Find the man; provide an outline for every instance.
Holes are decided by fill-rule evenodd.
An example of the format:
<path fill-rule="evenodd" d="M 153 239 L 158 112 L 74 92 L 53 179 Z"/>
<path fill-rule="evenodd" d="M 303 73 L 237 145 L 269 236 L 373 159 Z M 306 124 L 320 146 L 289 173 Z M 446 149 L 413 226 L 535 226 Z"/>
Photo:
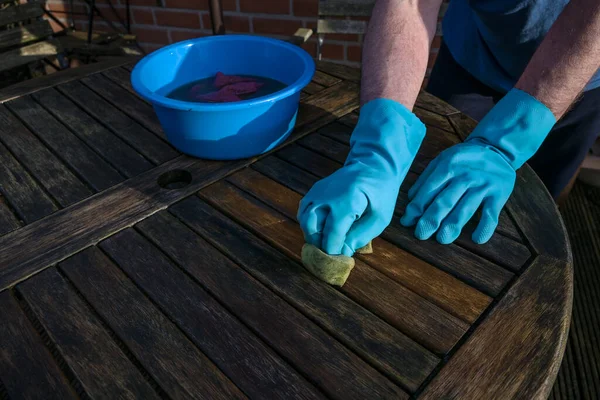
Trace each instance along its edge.
<path fill-rule="evenodd" d="M 596 0 L 452 0 L 443 22 L 444 42 L 427 90 L 481 121 L 465 142 L 445 150 L 432 161 L 408 193 L 410 201 L 400 222 L 405 226 L 415 226 L 415 237 L 425 240 L 433 236 L 442 244 L 452 243 L 480 207 L 483 214 L 472 236 L 474 243 L 486 243 L 497 227 L 499 214 L 513 190 L 517 170 L 527 161 L 534 168 L 554 197 L 568 184 L 600 130 L 600 2 Z M 364 44 L 360 118 L 351 138 L 351 150 L 343 167 L 330 176 L 316 183 L 300 202 L 298 218 L 307 241 L 331 255 L 342 254 L 349 256 L 380 234 L 391 221 L 398 191 L 425 135 L 425 127 L 412 111 L 424 74 L 442 0 L 378 0 L 375 5 Z"/>

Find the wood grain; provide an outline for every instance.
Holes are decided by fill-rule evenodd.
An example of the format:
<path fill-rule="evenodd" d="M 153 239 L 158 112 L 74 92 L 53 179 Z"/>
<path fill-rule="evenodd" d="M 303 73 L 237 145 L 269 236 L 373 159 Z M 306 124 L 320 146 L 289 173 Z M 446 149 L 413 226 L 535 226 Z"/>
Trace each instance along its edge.
<path fill-rule="evenodd" d="M 438 359 L 365 309 L 350 300 L 331 287 L 315 279 L 298 263 L 291 260 L 269 246 L 252 234 L 206 204 L 196 199 L 187 199 L 179 204 L 173 206 L 170 211 L 201 236 L 230 257 L 250 274 L 298 309 L 363 358 L 409 390 L 413 392 L 437 364 Z"/>
<path fill-rule="evenodd" d="M 52 35 L 52 28 L 47 20 L 43 20 L 41 21 L 35 21 L 26 25 L 0 31 L 0 49 L 4 49 L 28 43 L 48 37 Z"/>
<path fill-rule="evenodd" d="M 59 209 L 44 191 L 2 143 L 0 143 L 0 190 L 11 206 L 26 223 L 30 223 L 40 219 Z M 0 262 L 0 266 L 4 265 Z"/>
<path fill-rule="evenodd" d="M 48 40 L 39 42 L 14 49 L 2 53 L 2 57 L 0 59 L 0 71 L 5 71 L 20 66 L 49 57 L 56 56 L 59 51 L 59 45 L 53 40 Z"/>
<path fill-rule="evenodd" d="M 132 179 L 111 188 L 94 197 L 88 198 L 41 222 L 0 237 L 0 285 L 0 289 L 8 286 L 84 248 L 113 233 L 142 219 L 238 169 L 268 155 L 323 126 L 342 115 L 352 111 L 358 107 L 357 88 L 355 84 L 338 84 L 308 98 L 299 111 L 296 128 L 285 143 L 273 151 L 255 158 L 224 162 L 194 159 L 186 156 L 181 156 Z M 186 170 L 192 175 L 192 182 L 186 187 L 174 190 L 162 189 L 156 182 L 161 175 L 174 170 Z M 36 247 L 36 252 L 26 251 L 33 242 Z M 0 172 L 7 167 L 5 163 L 0 163 Z M 0 145 L 0 161 L 2 158 L 2 149 Z M 34 210 L 41 210 L 36 203 Z M 0 173 L 0 182 L 4 176 Z"/>
<path fill-rule="evenodd" d="M 0 377 L 10 399 L 73 399 L 78 398 L 48 351 L 20 308 L 17 302 L 7 290 L 0 294 L 0 336 L 2 340 L 2 349 L 0 353 Z"/>
<path fill-rule="evenodd" d="M 139 99 L 146 103 L 150 104 L 147 100 L 143 99 L 133 88 L 131 81 L 130 71 L 123 67 L 121 68 L 112 68 L 107 70 L 103 72 L 103 75 L 109 79 L 122 87 L 134 95 Z"/>
<path fill-rule="evenodd" d="M 136 176 L 145 171 L 149 170 L 153 165 L 132 147 L 107 129 L 90 116 L 84 112 L 74 103 L 54 89 L 47 89 L 33 94 L 34 98 L 79 137 L 123 174 L 128 177 Z"/>
<path fill-rule="evenodd" d="M 0 103 L 1 103 L 57 85 L 66 82 L 99 72 L 125 64 L 129 63 L 133 60 L 139 59 L 137 57 L 115 57 L 95 63 L 83 65 L 76 68 L 72 68 L 34 79 L 27 80 L 10 86 L 6 88 L 0 89 Z"/>
<path fill-rule="evenodd" d="M 0 14 L 0 26 L 8 25 L 17 22 L 24 21 L 42 16 L 44 12 L 42 6 L 37 3 L 28 3 L 24 4 L 21 4 L 17 6 L 13 6 L 4 8 Z"/>
<path fill-rule="evenodd" d="M 19 117 L 22 122 L 50 149 L 59 157 L 88 185 L 98 192 L 115 185 L 124 180 L 122 175 L 100 156 L 96 153 L 82 140 L 70 131 L 30 97 L 26 96 L 5 103 L 8 108 Z"/>
<path fill-rule="evenodd" d="M 361 73 L 359 69 L 354 68 L 340 64 L 331 62 L 317 61 L 317 69 L 331 76 L 336 77 L 345 81 L 360 83 Z"/>
<path fill-rule="evenodd" d="M 239 399 L 246 398 L 232 382 L 172 324 L 114 264 L 96 248 L 89 248 L 61 263 L 60 267 L 78 289 L 136 358 L 152 376 L 165 392 L 176 398 L 189 397 L 201 399 Z"/>
<path fill-rule="evenodd" d="M 102 242 L 100 246 L 125 272 L 186 334 L 243 392 L 252 398 L 305 399 L 317 399 L 323 397 L 319 392 L 262 342 L 244 325 L 234 317 L 210 295 L 181 270 L 171 263 L 166 256 L 138 233 L 131 229 L 127 229 Z"/>
<path fill-rule="evenodd" d="M 59 91 L 68 97 L 80 107 L 108 127 L 111 131 L 137 150 L 148 159 L 155 164 L 161 164 L 176 157 L 180 154 L 165 141 L 160 139 L 154 134 L 143 127 L 79 82 L 69 82 L 58 87 Z"/>
<path fill-rule="evenodd" d="M 354 20 L 338 19 L 317 19 L 317 30 L 318 34 L 338 33 L 341 34 L 362 34 L 366 33 L 367 27 L 367 21 Z"/>
<path fill-rule="evenodd" d="M 159 398 L 150 385 L 104 329 L 100 320 L 77 294 L 74 290 L 55 268 L 50 268 L 17 287 L 19 292 L 30 307 L 51 341 L 87 395 L 92 397 L 111 398 L 121 397 L 129 399 L 143 398 L 154 399 Z"/>
<path fill-rule="evenodd" d="M 561 260 L 572 262 L 572 255 L 567 233 L 561 216 L 555 203 L 539 178 L 529 166 L 525 165 L 518 171 L 516 184 L 512 194 L 508 201 L 506 206 L 514 217 L 521 230 L 529 242 L 539 254 L 549 255 Z M 540 221 L 543 221 L 543 231 L 540 230 Z"/>
<path fill-rule="evenodd" d="M 330 397 L 337 399 L 362 399 L 373 396 L 377 398 L 408 398 L 406 394 L 391 382 L 327 334 L 299 312 L 258 282 L 203 239 L 172 217 L 158 219 L 154 216 L 137 225 L 142 232 L 194 278 L 208 291 L 306 377 Z"/>
<path fill-rule="evenodd" d="M 467 330 L 467 325 L 389 279 L 361 262 L 357 262 L 348 280 L 341 290 L 360 304 L 371 310 L 414 340 L 437 353 L 446 353 Z M 301 250 L 304 240 L 301 230 L 292 220 L 260 203 L 234 187 L 219 181 L 201 191 L 200 195 L 214 206 L 221 210 L 273 245 L 289 257 L 299 262 Z M 281 196 L 279 204 L 285 201 L 288 209 L 297 209 L 297 199 L 284 196 L 293 192 L 273 194 Z M 268 196 L 267 189 L 260 193 L 260 197 Z M 260 186 L 269 184 L 265 181 L 256 184 Z M 277 184 L 273 181 L 271 186 Z"/>
<path fill-rule="evenodd" d="M 460 112 L 453 107 L 434 96 L 425 91 L 421 91 L 414 105 L 437 114 L 444 116 L 449 116 Z"/>
<path fill-rule="evenodd" d="M 11 151 L 14 156 L 27 168 L 62 207 L 66 207 L 91 195 L 92 191 L 87 187 L 64 165 L 60 159 L 47 149 L 39 139 L 34 135 L 4 106 L 0 106 L 0 139 Z"/>
<path fill-rule="evenodd" d="M 472 323 L 490 303 L 491 299 L 448 274 L 443 272 L 429 264 L 381 239 L 375 239 L 374 244 L 375 250 L 373 254 L 356 256 L 366 262 L 372 267 L 385 274 L 409 289 L 432 302 L 453 315 L 457 316 L 467 322 Z M 231 176 L 227 179 L 237 186 L 263 201 L 289 218 L 295 220 L 297 211 L 297 205 L 300 200 L 300 195 L 252 170 L 245 169 Z M 290 166 L 280 164 L 278 170 L 289 176 Z"/>
<path fill-rule="evenodd" d="M 0 236 L 7 233 L 12 231 L 21 227 L 21 225 L 16 215 L 12 211 L 6 201 L 4 197 L 0 193 Z"/>
<path fill-rule="evenodd" d="M 320 85 L 322 85 L 326 87 L 330 87 L 342 81 L 341 79 L 334 77 L 323 72 L 318 70 L 316 70 L 313 76 L 312 81 Z"/>
<path fill-rule="evenodd" d="M 314 82 L 310 82 L 307 86 L 304 87 L 303 91 L 309 94 L 313 94 L 317 93 L 325 88 L 325 86 L 318 84 Z"/>
<path fill-rule="evenodd" d="M 572 269 L 569 263 L 541 255 L 506 294 L 494 309 L 427 387 L 419 398 L 424 399 L 456 398 L 467 399 L 544 399 L 548 397 L 562 358 L 569 328 L 572 299 Z"/>
<path fill-rule="evenodd" d="M 319 2 L 319 7 L 318 14 L 325 16 L 370 16 L 376 0 L 323 0 Z"/>
<path fill-rule="evenodd" d="M 413 111 L 416 116 L 429 128 L 433 127 L 445 130 L 449 132 L 454 132 L 453 126 L 450 124 L 449 117 L 445 117 L 438 114 L 422 108 L 418 107 L 414 107 Z M 462 115 L 460 114 L 454 114 L 457 115 Z"/>
<path fill-rule="evenodd" d="M 134 95 L 119 85 L 100 74 L 97 74 L 80 79 L 87 86 L 147 129 L 161 137 L 166 138 L 159 121 L 151 106 L 144 102 L 138 97 Z"/>

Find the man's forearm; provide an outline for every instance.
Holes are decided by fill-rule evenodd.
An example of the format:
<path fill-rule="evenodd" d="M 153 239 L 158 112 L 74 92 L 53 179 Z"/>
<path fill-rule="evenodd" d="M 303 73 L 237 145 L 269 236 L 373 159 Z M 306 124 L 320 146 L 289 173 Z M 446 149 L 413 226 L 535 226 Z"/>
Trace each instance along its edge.
<path fill-rule="evenodd" d="M 558 119 L 564 114 L 600 66 L 600 2 L 596 0 L 572 0 L 567 4 L 539 47 L 515 87 L 530 94 L 546 105 Z"/>
<path fill-rule="evenodd" d="M 435 34 L 438 13 L 442 0 L 377 0 L 370 21 L 363 48 L 361 91 L 361 103 L 364 104 L 376 98 L 388 98 L 399 102 L 409 109 L 413 108 L 426 71 L 430 46 Z"/>

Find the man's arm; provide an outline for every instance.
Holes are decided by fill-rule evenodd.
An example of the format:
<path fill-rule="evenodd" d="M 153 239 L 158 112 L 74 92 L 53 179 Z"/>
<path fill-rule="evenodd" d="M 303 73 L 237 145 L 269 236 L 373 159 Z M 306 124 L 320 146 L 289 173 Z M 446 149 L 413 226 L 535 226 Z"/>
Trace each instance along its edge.
<path fill-rule="evenodd" d="M 374 6 L 363 48 L 361 96 L 361 103 L 365 104 L 371 100 L 378 98 L 385 98 L 394 100 L 412 110 L 425 75 L 431 43 L 435 34 L 438 15 L 442 0 L 378 0 Z"/>
<path fill-rule="evenodd" d="M 566 6 L 535 53 L 515 87 L 530 94 L 548 107 L 558 120 L 568 109 L 600 66 L 600 2 L 596 0 L 572 0 Z"/>

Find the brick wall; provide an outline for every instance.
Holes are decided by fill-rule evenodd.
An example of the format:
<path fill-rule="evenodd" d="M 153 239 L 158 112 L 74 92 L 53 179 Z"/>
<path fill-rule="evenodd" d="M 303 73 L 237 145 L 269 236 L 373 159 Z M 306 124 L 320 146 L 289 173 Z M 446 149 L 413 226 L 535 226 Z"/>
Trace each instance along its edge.
<path fill-rule="evenodd" d="M 183 40 L 212 34 L 209 14 L 208 0 L 130 0 L 133 32 L 137 35 L 140 45 L 147 51 L 151 51 L 167 44 Z M 283 38 L 292 34 L 300 27 L 316 28 L 318 0 L 222 0 L 226 30 L 230 33 L 251 33 Z M 323 59 L 354 65 L 359 65 L 361 57 L 361 49 L 362 35 L 326 35 L 323 50 Z M 62 20 L 66 20 L 66 11 L 68 7 L 68 0 L 48 0 L 46 7 Z M 101 12 L 112 20 L 118 21 L 105 0 L 96 0 L 97 6 Z M 438 35 L 434 41 L 429 63 L 430 68 L 433 64 L 442 38 Z M 125 0 L 112 0 L 117 12 L 125 19 Z M 76 29 L 87 30 L 87 18 L 83 16 L 76 16 Z M 96 16 L 93 30 L 110 30 L 107 24 Z M 87 7 L 83 1 L 74 0 L 75 12 L 87 12 Z M 316 38 L 305 45 L 305 49 L 314 55 L 316 51 Z"/>

